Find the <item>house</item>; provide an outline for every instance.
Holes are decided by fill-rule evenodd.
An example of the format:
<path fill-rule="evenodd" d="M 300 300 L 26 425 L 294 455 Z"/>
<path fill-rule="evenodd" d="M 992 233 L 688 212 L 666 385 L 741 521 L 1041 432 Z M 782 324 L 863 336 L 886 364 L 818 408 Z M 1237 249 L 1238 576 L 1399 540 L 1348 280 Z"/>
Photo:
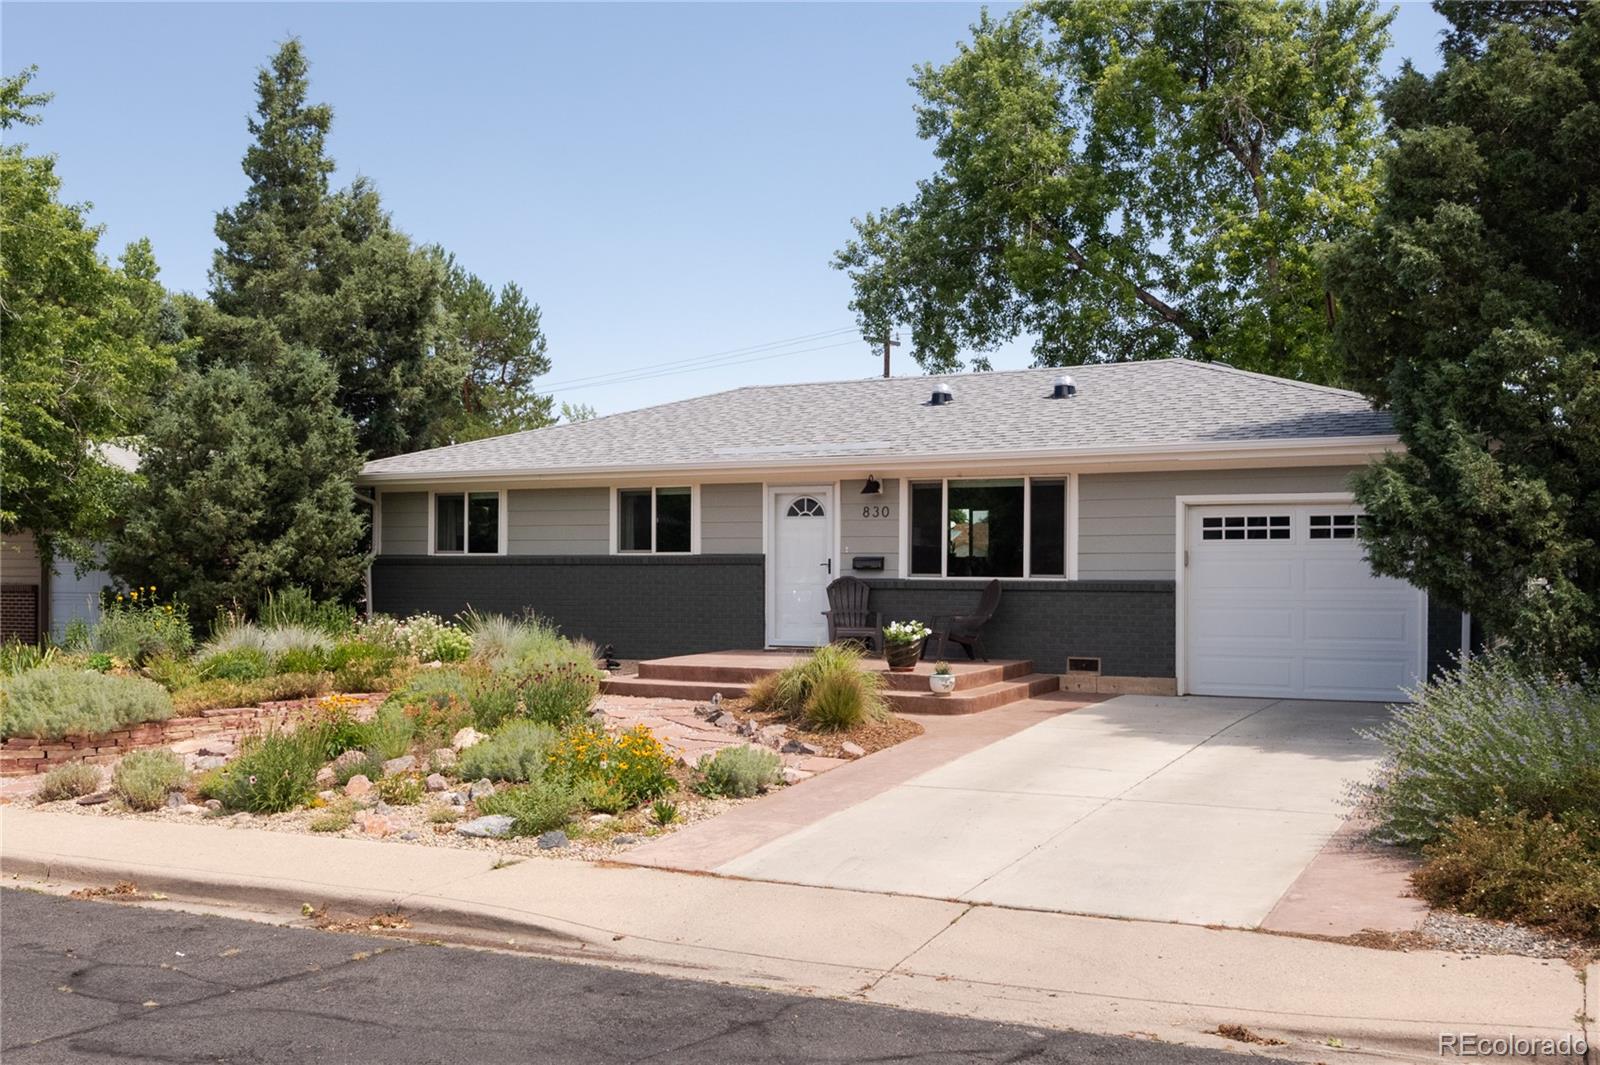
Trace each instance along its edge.
<path fill-rule="evenodd" d="M 81 571 L 70 561 L 58 559 L 50 566 L 44 565 L 33 533 L 25 528 L 14 532 L 0 533 L 0 640 L 37 644 L 45 633 L 57 640 L 62 638 L 68 625 L 76 619 L 91 624 L 100 617 L 102 591 L 111 584 L 110 574 L 98 569 Z"/>
<path fill-rule="evenodd" d="M 376 496 L 372 606 L 387 613 L 536 612 L 631 659 L 737 648 L 807 646 L 825 641 L 826 584 L 843 572 L 867 579 L 884 619 L 930 618 L 968 608 L 991 577 L 1004 581 L 1002 606 L 984 636 L 991 655 L 1032 659 L 1041 670 L 1093 674 L 1100 690 L 1346 699 L 1385 699 L 1441 665 L 1463 645 L 1464 616 L 1402 581 L 1374 576 L 1363 559 L 1348 477 L 1368 460 L 1400 446 L 1389 418 L 1354 393 L 1189 361 L 1171 360 L 977 374 L 748 387 L 591 420 L 370 461 L 359 481 Z"/>

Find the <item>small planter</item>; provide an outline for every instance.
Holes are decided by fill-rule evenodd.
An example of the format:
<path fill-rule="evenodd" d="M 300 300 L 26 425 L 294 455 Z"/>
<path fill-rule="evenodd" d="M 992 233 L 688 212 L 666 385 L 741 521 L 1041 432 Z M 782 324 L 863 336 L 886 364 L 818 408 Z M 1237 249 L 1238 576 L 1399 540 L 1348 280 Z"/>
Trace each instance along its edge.
<path fill-rule="evenodd" d="M 952 673 L 936 673 L 929 676 L 930 690 L 937 695 L 950 695 L 956 688 L 956 676 Z"/>
<path fill-rule="evenodd" d="M 885 657 L 892 672 L 909 672 L 914 670 L 921 657 L 926 641 L 925 637 L 909 643 L 885 643 Z"/>

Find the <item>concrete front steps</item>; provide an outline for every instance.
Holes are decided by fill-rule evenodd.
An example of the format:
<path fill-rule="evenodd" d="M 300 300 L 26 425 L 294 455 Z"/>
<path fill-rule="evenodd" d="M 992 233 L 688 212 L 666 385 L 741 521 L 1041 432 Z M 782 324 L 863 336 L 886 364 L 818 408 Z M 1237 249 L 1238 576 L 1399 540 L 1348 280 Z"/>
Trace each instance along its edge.
<path fill-rule="evenodd" d="M 1035 673 L 1032 661 L 951 662 L 951 669 L 956 677 L 956 690 L 948 695 L 934 695 L 929 688 L 930 662 L 920 662 L 913 672 L 891 673 L 881 659 L 865 659 L 864 667 L 885 677 L 884 696 L 894 710 L 912 714 L 972 714 L 1061 689 L 1060 675 Z M 637 676 L 613 676 L 602 682 L 602 690 L 609 694 L 705 701 L 720 693 L 725 699 L 745 696 L 750 684 L 762 676 L 780 671 L 805 656 L 790 652 L 749 651 L 689 655 L 639 662 Z"/>

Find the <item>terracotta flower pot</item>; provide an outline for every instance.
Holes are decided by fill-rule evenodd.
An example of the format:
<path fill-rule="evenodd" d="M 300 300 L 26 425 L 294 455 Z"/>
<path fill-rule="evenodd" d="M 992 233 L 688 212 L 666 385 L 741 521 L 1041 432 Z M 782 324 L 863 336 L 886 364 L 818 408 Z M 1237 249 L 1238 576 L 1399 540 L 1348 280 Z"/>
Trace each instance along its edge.
<path fill-rule="evenodd" d="M 914 670 L 922 655 L 926 638 L 910 643 L 885 643 L 885 656 L 891 671 L 898 672 L 908 672 Z"/>

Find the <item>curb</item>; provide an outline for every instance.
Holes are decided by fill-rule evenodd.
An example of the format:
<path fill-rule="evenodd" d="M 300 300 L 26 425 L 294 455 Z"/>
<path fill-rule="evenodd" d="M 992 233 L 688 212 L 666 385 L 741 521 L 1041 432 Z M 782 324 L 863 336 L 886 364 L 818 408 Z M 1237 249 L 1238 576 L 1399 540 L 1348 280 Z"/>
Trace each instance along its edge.
<path fill-rule="evenodd" d="M 8 879 L 109 887 L 120 881 L 132 881 L 143 891 L 161 894 L 170 900 L 298 915 L 307 903 L 331 915 L 347 919 L 364 919 L 380 913 L 401 912 L 413 925 L 474 938 L 490 936 L 517 940 L 517 945 L 565 955 L 579 954 L 599 960 L 622 961 L 629 957 L 615 950 L 609 938 L 596 934 L 586 936 L 527 921 L 495 916 L 476 909 L 428 901 L 411 901 L 409 896 L 351 888 L 334 895 L 319 893 L 222 876 L 208 877 L 156 868 L 135 868 L 87 858 L 67 858 L 9 853 L 0 854 L 0 875 Z"/>

